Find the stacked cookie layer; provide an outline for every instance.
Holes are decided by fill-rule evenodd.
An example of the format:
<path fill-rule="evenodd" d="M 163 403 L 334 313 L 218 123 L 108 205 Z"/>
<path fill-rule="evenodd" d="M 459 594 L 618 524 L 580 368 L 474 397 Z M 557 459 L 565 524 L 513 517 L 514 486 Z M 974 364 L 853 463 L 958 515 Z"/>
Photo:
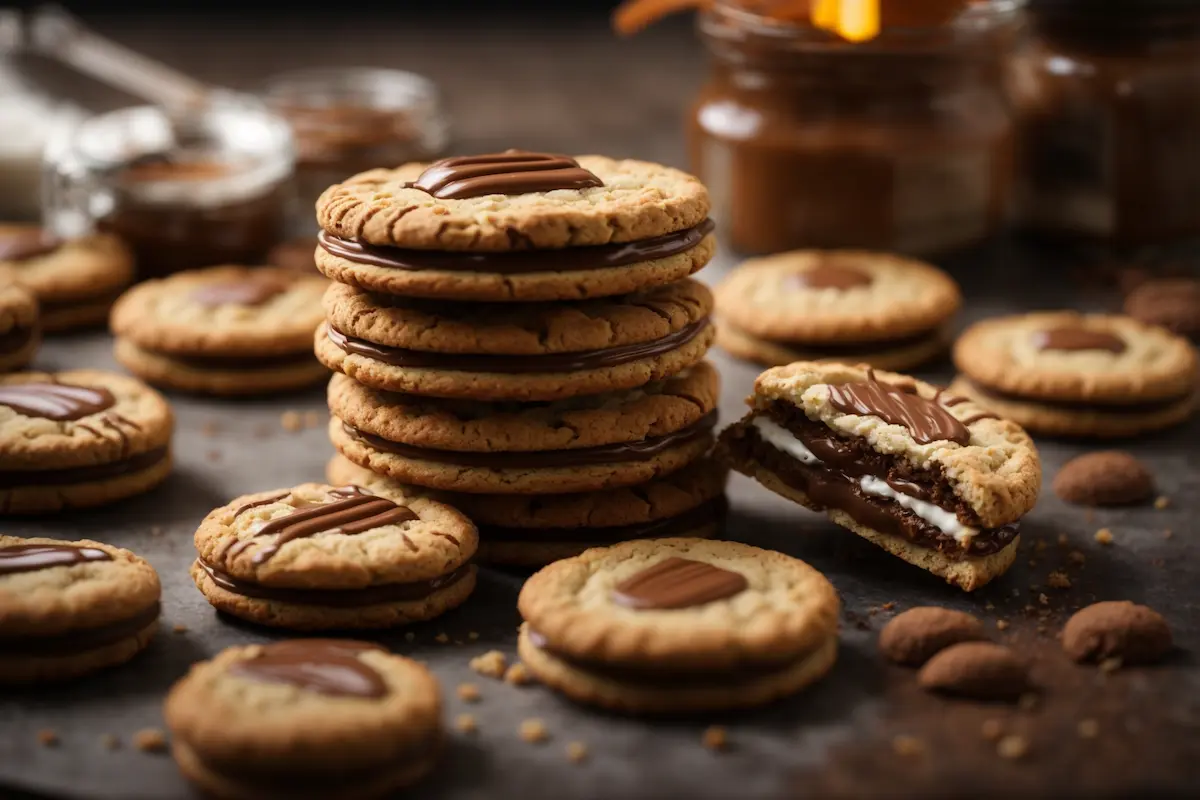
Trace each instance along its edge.
<path fill-rule="evenodd" d="M 710 291 L 687 277 L 708 263 L 715 249 L 706 190 L 696 179 L 675 170 L 644 162 L 512 152 L 366 172 L 327 190 L 318 203 L 318 268 L 336 282 L 325 296 L 326 323 L 316 334 L 316 356 L 338 374 L 330 384 L 331 438 L 340 455 L 330 466 L 330 480 L 412 492 L 417 486 L 464 510 L 479 526 L 484 558 L 534 565 L 622 539 L 714 534 L 723 511 L 724 471 L 710 460 L 719 388 L 717 372 L 702 359 L 715 338 Z"/>

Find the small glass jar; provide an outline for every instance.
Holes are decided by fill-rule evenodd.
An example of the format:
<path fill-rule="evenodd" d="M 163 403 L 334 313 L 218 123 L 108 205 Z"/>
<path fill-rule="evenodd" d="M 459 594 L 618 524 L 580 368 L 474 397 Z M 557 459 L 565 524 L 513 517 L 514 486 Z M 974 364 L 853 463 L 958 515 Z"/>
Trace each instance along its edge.
<path fill-rule="evenodd" d="M 268 81 L 261 95 L 269 106 L 291 123 L 297 151 L 297 232 L 314 227 L 313 206 L 318 196 L 329 186 L 359 172 L 380 167 L 394 167 L 406 162 L 431 159 L 441 154 L 448 141 L 448 123 L 436 85 L 424 77 L 404 71 L 364 68 L 332 68 L 295 71 L 277 75 Z"/>
<path fill-rule="evenodd" d="M 1186 0 L 1030 0 L 1028 36 L 1010 61 L 1010 77 L 1018 124 L 1018 222 L 1022 227 L 1048 234 L 1094 241 L 1119 248 L 1167 244 L 1200 236 L 1200 1 Z"/>
<path fill-rule="evenodd" d="M 863 247 L 928 256 L 967 247 L 988 237 L 1006 224 L 1011 185 L 1012 120 L 1003 89 L 1003 53 L 1016 29 L 1020 0 L 990 0 L 931 23 L 885 25 L 877 39 L 852 44 L 809 25 L 777 21 L 751 13 L 729 0 L 719 0 L 699 17 L 699 31 L 713 58 L 712 74 L 692 111 L 689 134 L 693 168 L 709 188 L 728 243 L 743 253 L 764 253 L 804 247 Z"/>
<path fill-rule="evenodd" d="M 47 226 L 60 236 L 77 236 L 94 229 L 114 233 L 126 241 L 134 251 L 141 278 L 225 263 L 253 265 L 262 263 L 268 251 L 283 237 L 289 204 L 293 154 L 289 126 L 255 98 L 216 92 L 205 104 L 169 112 L 160 107 L 135 107 L 95 116 L 82 122 L 57 146 L 48 150 L 44 181 L 44 215 Z"/>

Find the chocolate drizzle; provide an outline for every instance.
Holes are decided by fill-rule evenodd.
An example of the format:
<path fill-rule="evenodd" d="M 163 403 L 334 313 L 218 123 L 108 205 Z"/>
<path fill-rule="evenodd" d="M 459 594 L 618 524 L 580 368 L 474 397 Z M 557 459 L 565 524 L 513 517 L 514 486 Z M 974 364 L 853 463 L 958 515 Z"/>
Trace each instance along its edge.
<path fill-rule="evenodd" d="M 234 577 L 214 566 L 203 561 L 196 561 L 200 568 L 205 571 L 216 586 L 229 592 L 242 596 L 294 604 L 338 608 L 357 608 L 388 603 L 407 602 L 421 600 L 456 583 L 470 574 L 472 568 L 465 564 L 452 571 L 429 580 L 400 583 L 381 584 L 355 589 L 314 589 L 272 586 Z"/>
<path fill-rule="evenodd" d="M 21 227 L 13 230 L 0 232 L 0 262 L 23 261 L 51 253 L 62 247 L 62 241 L 48 231 L 34 227 Z"/>
<path fill-rule="evenodd" d="M 275 536 L 274 540 L 260 549 L 252 560 L 256 564 L 263 564 L 276 554 L 282 546 L 291 541 L 324 532 L 330 532 L 346 535 L 355 535 L 377 528 L 419 519 L 415 512 L 386 498 L 370 494 L 359 487 L 351 486 L 332 490 L 329 495 L 330 502 L 296 508 L 292 512 L 269 521 L 249 538 L 240 540 L 227 550 L 227 557 L 233 558 L 254 544 L 260 537 Z M 244 506 L 238 513 L 248 509 Z"/>
<path fill-rule="evenodd" d="M 615 604 L 638 610 L 657 610 L 689 608 L 732 597 L 747 589 L 750 583 L 739 573 L 717 567 L 708 563 L 677 557 L 670 557 L 626 579 L 614 587 L 611 597 Z"/>
<path fill-rule="evenodd" d="M 608 269 L 665 258 L 690 250 L 700 243 L 714 228 L 713 220 L 707 219 L 698 226 L 652 238 L 624 243 L 532 251 L 484 253 L 429 251 L 376 246 L 341 238 L 322 232 L 317 236 L 320 247 L 332 255 L 352 262 L 385 268 L 412 271 L 462 271 L 495 274 L 520 274 Z"/>
<path fill-rule="evenodd" d="M 226 305 L 232 305 L 252 307 L 262 305 L 288 290 L 288 284 L 280 280 L 255 277 L 243 280 L 214 283 L 197 288 L 188 296 L 192 302 L 208 307 L 218 307 Z"/>
<path fill-rule="evenodd" d="M 408 188 L 419 189 L 441 199 L 462 199 L 495 194 L 511 195 L 567 189 L 577 190 L 604 186 L 603 182 L 594 174 L 580 166 L 577 161 L 567 156 L 511 150 L 502 153 L 442 159 L 431 164 Z"/>
<path fill-rule="evenodd" d="M 917 443 L 927 444 L 937 441 L 952 441 L 961 445 L 970 444 L 971 435 L 967 427 L 939 404 L 921 397 L 914 390 L 906 391 L 900 387 L 879 383 L 870 371 L 868 381 L 829 386 L 829 399 L 834 408 L 847 414 L 876 416 L 891 424 L 904 425 Z"/>
<path fill-rule="evenodd" d="M 348 335 L 329 325 L 326 333 L 331 342 L 348 354 L 362 356 L 397 367 L 421 369 L 437 369 L 505 374 L 534 374 L 584 371 L 612 367 L 664 354 L 684 346 L 708 328 L 710 322 L 705 318 L 656 340 L 599 350 L 539 355 L 497 355 L 441 353 L 406 349 L 381 345 Z"/>
<path fill-rule="evenodd" d="M 256 681 L 287 684 L 324 695 L 372 699 L 386 696 L 388 692 L 387 684 L 378 672 L 359 658 L 362 653 L 374 651 L 387 652 L 383 647 L 372 643 L 348 640 L 318 639 L 301 639 L 265 645 L 257 656 L 235 662 L 229 668 L 229 673 Z"/>
<path fill-rule="evenodd" d="M 117 402 L 111 392 L 103 388 L 93 388 L 57 383 L 13 383 L 0 386 L 0 404 L 24 416 L 50 419 L 56 421 L 74 421 L 111 408 Z"/>
<path fill-rule="evenodd" d="M 1035 346 L 1040 350 L 1075 351 L 1097 350 L 1119 355 L 1126 350 L 1126 344 L 1120 337 L 1108 332 L 1079 327 L 1064 327 L 1035 332 L 1034 337 Z"/>
<path fill-rule="evenodd" d="M 343 428 L 349 436 L 377 450 L 419 460 L 492 469 L 532 469 L 565 467 L 649 460 L 670 449 L 688 444 L 707 435 L 717 423 L 718 415 L 714 409 L 692 425 L 662 436 L 632 442 L 608 444 L 585 448 L 538 451 L 509 451 L 503 452 L 457 451 L 424 448 L 391 441 L 343 423 Z"/>
<path fill-rule="evenodd" d="M 83 563 L 112 560 L 112 556 L 105 551 L 97 548 L 64 544 L 22 544 L 0 547 L 0 577 L 23 572 L 36 571 L 61 566 L 69 566 Z"/>

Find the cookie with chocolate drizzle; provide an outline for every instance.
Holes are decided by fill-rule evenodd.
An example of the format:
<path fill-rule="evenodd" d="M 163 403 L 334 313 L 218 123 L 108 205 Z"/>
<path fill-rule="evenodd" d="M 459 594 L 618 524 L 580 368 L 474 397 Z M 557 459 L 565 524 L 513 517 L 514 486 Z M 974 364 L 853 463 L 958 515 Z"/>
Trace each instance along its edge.
<path fill-rule="evenodd" d="M 399 486 L 375 488 L 305 484 L 294 488 L 243 496 L 208 514 L 194 536 L 198 556 L 191 568 L 192 579 L 216 609 L 256 623 L 296 630 L 385 628 L 430 619 L 464 602 L 475 585 L 475 569 L 470 562 L 478 546 L 475 526 L 459 512 L 435 500 Z"/>
<path fill-rule="evenodd" d="M 969 592 L 1004 573 L 1015 559 L 1020 519 L 1034 507 L 1041 484 L 1041 465 L 1035 446 L 1023 429 L 968 400 L 904 375 L 875 372 L 868 367 L 803 362 L 768 370 L 757 379 L 749 415 L 721 434 L 721 451 L 734 467 L 778 494 L 817 511 L 825 511 L 830 519 L 899 557 Z"/>
<path fill-rule="evenodd" d="M 44 538 L 23 538 L 0 535 L 0 685 L 48 682 L 74 678 L 128 661 L 148 645 L 158 627 L 161 587 L 157 573 L 146 561 L 126 550 L 89 540 L 70 542 Z"/>
<path fill-rule="evenodd" d="M 269 644 L 232 647 L 197 665 L 169 691 L 163 714 L 172 734 L 172 753 L 182 773 L 209 796 L 244 798 L 385 798 L 419 780 L 434 767 L 443 740 L 441 691 L 435 678 L 424 666 L 373 643 L 355 640 L 306 638 Z"/>
<path fill-rule="evenodd" d="M 726 710 L 758 706 L 797 692 L 824 676 L 837 660 L 839 600 L 832 586 L 819 572 L 796 558 L 738 543 L 687 538 L 669 538 L 591 549 L 576 557 L 555 562 L 532 576 L 522 588 L 518 603 L 524 621 L 517 644 L 523 664 L 545 684 L 580 702 L 632 713 L 671 713 Z"/>

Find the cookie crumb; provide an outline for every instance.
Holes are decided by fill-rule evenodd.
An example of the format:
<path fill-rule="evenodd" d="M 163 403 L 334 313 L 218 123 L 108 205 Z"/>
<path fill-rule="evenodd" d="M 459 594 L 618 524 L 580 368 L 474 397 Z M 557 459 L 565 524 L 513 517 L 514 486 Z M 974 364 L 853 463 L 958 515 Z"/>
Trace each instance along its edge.
<path fill-rule="evenodd" d="M 471 669 L 479 674 L 498 679 L 503 679 L 507 669 L 507 658 L 501 651 L 493 650 L 471 659 L 469 663 Z"/>
<path fill-rule="evenodd" d="M 448 644 L 450 640 L 449 636 L 444 632 L 439 632 L 434 638 L 435 641 L 440 644 Z"/>
<path fill-rule="evenodd" d="M 167 751 L 167 740 L 165 735 L 162 730 L 151 728 L 139 730 L 134 736 L 134 743 L 137 749 L 146 753 L 162 753 Z"/>
<path fill-rule="evenodd" d="M 300 413 L 294 410 L 287 410 L 282 413 L 280 417 L 281 426 L 287 431 L 293 433 L 298 432 L 304 428 L 303 418 Z"/>
<path fill-rule="evenodd" d="M 587 759 L 588 755 L 588 751 L 585 743 L 576 741 L 568 743 L 566 750 L 568 760 L 576 764 L 581 763 Z"/>
<path fill-rule="evenodd" d="M 1009 622 L 1003 619 L 996 620 L 996 628 L 1001 631 L 1007 630 L 1009 627 Z"/>
<path fill-rule="evenodd" d="M 1114 540 L 1111 530 L 1107 528 L 1101 528 L 1093 535 L 1096 542 L 1102 545 L 1107 546 L 1112 544 Z"/>
<path fill-rule="evenodd" d="M 178 634 L 183 634 L 189 631 L 188 630 L 187 626 L 182 624 L 175 624 L 172 629 L 173 633 Z"/>
<path fill-rule="evenodd" d="M 1110 658 L 1107 658 L 1100 662 L 1099 667 L 1100 671 L 1104 673 L 1111 673 L 1120 669 L 1123 663 L 1121 658 L 1114 657 Z"/>
<path fill-rule="evenodd" d="M 504 673 L 503 680 L 511 685 L 523 686 L 534 682 L 533 676 L 528 670 L 523 663 L 517 662 L 510 666 Z"/>
<path fill-rule="evenodd" d="M 908 735 L 897 735 L 892 740 L 892 749 L 895 754 L 904 757 L 918 757 L 924 755 L 925 751 L 925 746 L 922 740 L 916 737 Z"/>
<path fill-rule="evenodd" d="M 704 747 L 715 752 L 727 750 L 729 746 L 729 742 L 727 732 L 724 727 L 714 725 L 709 727 L 703 732 L 702 741 Z"/>
<path fill-rule="evenodd" d="M 1154 500 L 1154 508 L 1157 510 L 1163 510 L 1169 507 L 1171 503 L 1170 499 L 1166 495 L 1161 495 Z"/>
<path fill-rule="evenodd" d="M 890 601 L 882 604 L 881 608 L 886 611 L 891 611 L 896 607 L 896 603 L 894 601 Z"/>
<path fill-rule="evenodd" d="M 473 733 L 477 731 L 478 727 L 475 718 L 469 714 L 461 714 L 456 717 L 455 725 L 458 730 L 463 733 Z"/>
<path fill-rule="evenodd" d="M 116 750 L 120 748 L 120 740 L 115 734 L 107 733 L 101 736 L 101 745 L 107 750 Z"/>
<path fill-rule="evenodd" d="M 1028 692 L 1023 694 L 1019 697 L 1018 704 L 1019 709 L 1026 712 L 1032 711 L 1036 709 L 1041 701 L 1039 697 L 1036 693 Z"/>
<path fill-rule="evenodd" d="M 1026 756 L 1029 750 L 1029 743 L 1025 738 L 1019 735 L 1007 735 L 1000 739 L 997 744 L 997 752 L 1000 757 L 1009 760 L 1018 760 Z"/>
<path fill-rule="evenodd" d="M 1049 597 L 1043 593 L 1039 593 L 1038 600 L 1039 604 L 1044 605 L 1049 605 Z"/>
<path fill-rule="evenodd" d="M 1064 571 L 1057 570 L 1050 573 L 1047 578 L 1047 583 L 1050 588 L 1059 589 L 1071 589 L 1072 583 L 1068 575 Z"/>
<path fill-rule="evenodd" d="M 479 702 L 482 698 L 481 692 L 476 685 L 469 683 L 463 683 L 458 685 L 456 692 L 460 700 L 471 703 Z"/>
<path fill-rule="evenodd" d="M 1080 720 L 1077 726 L 1077 732 L 1080 738 L 1089 739 L 1097 738 L 1099 734 L 1099 723 L 1094 719 L 1089 719 Z"/>
<path fill-rule="evenodd" d="M 550 737 L 542 720 L 537 718 L 531 718 L 523 721 L 520 726 L 519 731 L 521 739 L 529 743 L 541 743 L 546 741 Z"/>
<path fill-rule="evenodd" d="M 992 718 L 984 721 L 981 727 L 981 734 L 984 739 L 988 741 L 997 741 L 1003 734 L 1003 723 L 998 719 Z"/>
<path fill-rule="evenodd" d="M 60 742 L 58 734 L 52 729 L 42 729 L 37 732 L 37 739 L 40 744 L 45 747 L 56 747 Z"/>

